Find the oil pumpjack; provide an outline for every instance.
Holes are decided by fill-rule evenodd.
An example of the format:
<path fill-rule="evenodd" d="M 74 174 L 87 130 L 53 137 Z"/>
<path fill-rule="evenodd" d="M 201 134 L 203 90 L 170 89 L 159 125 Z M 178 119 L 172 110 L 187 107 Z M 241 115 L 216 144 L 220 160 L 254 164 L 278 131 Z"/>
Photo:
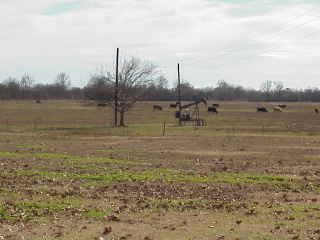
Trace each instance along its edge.
<path fill-rule="evenodd" d="M 180 65 L 179 63 L 177 64 L 178 70 L 178 90 L 178 100 L 177 102 L 180 110 L 175 112 L 175 117 L 180 120 L 179 121 L 179 125 L 186 125 L 186 123 L 191 122 L 193 123 L 194 127 L 202 126 L 206 126 L 208 124 L 207 123 L 204 119 L 200 119 L 199 108 L 198 104 L 203 103 L 207 106 L 207 101 L 205 98 L 201 98 L 201 99 L 188 104 L 184 105 L 181 104 L 181 91 L 180 70 Z M 193 107 L 191 106 L 195 106 L 193 112 L 189 109 L 189 107 Z"/>
<path fill-rule="evenodd" d="M 187 122 L 192 122 L 194 126 L 206 126 L 207 124 L 205 120 L 200 118 L 199 108 L 198 104 L 202 103 L 205 105 L 207 105 L 207 100 L 204 98 L 201 99 L 196 101 L 188 104 L 183 105 L 178 109 L 181 109 L 181 111 L 176 111 L 175 116 L 177 118 L 181 121 L 183 125 L 186 125 Z M 192 111 L 188 108 L 191 107 L 194 106 L 194 110 Z"/>

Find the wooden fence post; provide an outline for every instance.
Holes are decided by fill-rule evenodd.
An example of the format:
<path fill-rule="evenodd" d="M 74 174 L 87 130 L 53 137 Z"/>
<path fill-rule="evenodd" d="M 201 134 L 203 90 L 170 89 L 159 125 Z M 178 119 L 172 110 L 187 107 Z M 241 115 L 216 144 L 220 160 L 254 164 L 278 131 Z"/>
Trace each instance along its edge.
<path fill-rule="evenodd" d="M 162 131 L 162 135 L 165 136 L 166 134 L 166 121 L 163 122 Z"/>

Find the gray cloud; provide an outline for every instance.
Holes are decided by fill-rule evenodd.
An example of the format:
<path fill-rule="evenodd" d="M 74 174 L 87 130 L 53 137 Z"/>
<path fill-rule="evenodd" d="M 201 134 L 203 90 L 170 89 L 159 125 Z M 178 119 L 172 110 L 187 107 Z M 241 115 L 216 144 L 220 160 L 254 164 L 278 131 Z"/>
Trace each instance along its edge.
<path fill-rule="evenodd" d="M 222 79 L 235 84 L 258 87 L 262 81 L 269 80 L 283 81 L 287 87 L 296 87 L 317 86 L 317 67 L 315 63 L 319 61 L 320 18 L 319 13 L 320 5 L 318 1 L 302 1 L 294 0 L 286 1 L 264 0 L 258 1 L 178 0 L 174 1 L 164 0 L 160 1 L 152 0 L 84 0 L 74 8 L 61 8 L 64 2 L 72 3 L 76 1 L 52 0 L 33 0 L 27 7 L 16 0 L 1 0 L 0 7 L 7 15 L 0 15 L 0 45 L 1 51 L 0 80 L 10 75 L 19 76 L 26 71 L 30 72 L 40 81 L 52 81 L 57 71 L 65 71 L 71 74 L 74 84 L 84 84 L 90 74 L 102 63 L 113 67 L 116 46 L 121 48 L 121 56 L 136 56 L 151 60 L 157 63 L 172 83 L 176 80 L 176 63 L 181 61 L 183 77 L 197 87 L 215 85 L 218 80 Z M 53 14 L 47 15 L 43 13 L 53 6 L 59 6 L 63 11 L 58 15 Z"/>

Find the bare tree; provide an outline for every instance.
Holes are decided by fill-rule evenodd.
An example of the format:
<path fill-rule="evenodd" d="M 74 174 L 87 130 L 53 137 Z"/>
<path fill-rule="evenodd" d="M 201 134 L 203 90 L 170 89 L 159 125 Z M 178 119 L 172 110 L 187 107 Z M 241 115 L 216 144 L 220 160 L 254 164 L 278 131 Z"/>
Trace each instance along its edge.
<path fill-rule="evenodd" d="M 125 126 L 124 117 L 125 113 L 131 109 L 137 101 L 141 99 L 149 86 L 154 80 L 157 74 L 157 68 L 154 64 L 143 62 L 139 59 L 135 58 L 132 58 L 123 62 L 119 72 L 119 90 L 118 95 L 119 105 L 118 110 L 120 114 L 120 126 Z"/>
<path fill-rule="evenodd" d="M 161 75 L 157 77 L 154 82 L 155 87 L 159 89 L 163 89 L 168 88 L 168 80 L 162 75 Z"/>
<path fill-rule="evenodd" d="M 224 80 L 219 80 L 217 84 L 217 86 L 215 90 L 215 94 L 219 101 L 220 100 L 228 100 L 232 99 L 233 95 L 233 93 L 234 87 L 228 83 Z"/>
<path fill-rule="evenodd" d="M 263 82 L 260 88 L 261 91 L 261 93 L 262 91 L 265 96 L 267 101 L 269 101 L 272 94 L 273 82 L 273 81 L 268 80 L 264 82 Z"/>
<path fill-rule="evenodd" d="M 120 126 L 125 126 L 125 113 L 129 111 L 134 105 L 137 101 L 142 99 L 149 86 L 151 85 L 158 75 L 157 67 L 153 64 L 148 62 L 144 62 L 137 58 L 133 57 L 129 59 L 125 59 L 120 65 L 119 72 L 118 78 L 119 76 L 118 101 L 118 106 L 117 110 L 120 115 Z M 114 106 L 113 102 L 114 100 L 113 94 L 110 94 L 110 89 L 114 90 L 115 82 L 115 73 L 107 72 L 103 77 L 107 83 L 109 90 L 106 90 L 106 99 L 113 108 Z"/>
<path fill-rule="evenodd" d="M 55 80 L 55 84 L 60 87 L 66 89 L 69 87 L 70 87 L 71 83 L 70 80 L 70 76 L 63 72 L 59 73 L 58 73 Z"/>
<path fill-rule="evenodd" d="M 90 78 L 90 79 L 87 85 L 84 89 L 84 93 L 86 98 L 91 100 L 95 100 L 99 103 L 103 102 L 108 101 L 113 94 L 112 87 L 110 84 L 109 78 L 108 78 L 102 74 L 93 74 Z"/>
<path fill-rule="evenodd" d="M 67 91 L 71 84 L 70 77 L 66 73 L 62 72 L 60 73 L 58 73 L 55 79 L 54 88 L 54 90 L 56 97 L 61 98 L 66 98 L 67 94 Z"/>
<path fill-rule="evenodd" d="M 27 97 L 31 97 L 26 95 L 28 94 L 26 93 L 31 93 L 31 89 L 33 84 L 34 84 L 34 80 L 31 76 L 30 74 L 25 73 L 22 77 L 19 84 L 20 86 L 21 91 L 22 95 L 22 98 L 25 99 Z"/>
<path fill-rule="evenodd" d="M 274 94 L 277 99 L 281 100 L 282 95 L 284 88 L 284 86 L 282 82 L 280 81 L 275 81 L 273 82 L 274 86 Z"/>
<path fill-rule="evenodd" d="M 19 99 L 20 95 L 20 86 L 19 82 L 16 78 L 10 77 L 9 77 L 2 83 L 4 84 L 5 94 L 5 98 L 10 99 Z"/>

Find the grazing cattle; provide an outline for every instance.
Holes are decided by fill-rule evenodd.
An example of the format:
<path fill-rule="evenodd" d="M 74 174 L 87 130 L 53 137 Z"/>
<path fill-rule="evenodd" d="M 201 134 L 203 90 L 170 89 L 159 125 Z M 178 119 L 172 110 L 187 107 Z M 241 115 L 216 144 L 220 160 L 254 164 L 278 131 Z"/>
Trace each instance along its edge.
<path fill-rule="evenodd" d="M 219 108 L 220 104 L 212 104 L 212 106 L 217 108 L 218 106 Z"/>
<path fill-rule="evenodd" d="M 282 108 L 278 107 L 274 107 L 273 110 L 275 112 L 282 112 Z"/>
<path fill-rule="evenodd" d="M 218 114 L 218 112 L 216 108 L 217 107 L 208 107 L 208 112 L 210 112 Z"/>
<path fill-rule="evenodd" d="M 39 99 L 35 101 L 37 104 L 41 104 L 41 99 L 40 101 Z"/>
<path fill-rule="evenodd" d="M 268 112 L 268 110 L 264 107 L 257 107 L 257 112 Z"/>
<path fill-rule="evenodd" d="M 175 108 L 179 106 L 179 102 L 174 103 L 176 104 L 170 104 L 169 107 L 171 108 Z"/>
<path fill-rule="evenodd" d="M 159 105 L 153 105 L 153 109 L 154 111 L 157 110 L 162 111 L 162 107 Z"/>
<path fill-rule="evenodd" d="M 105 103 L 99 103 L 98 102 L 97 107 L 106 107 L 108 105 Z"/>
<path fill-rule="evenodd" d="M 319 114 L 319 109 L 317 108 L 315 108 L 314 111 L 316 114 Z"/>
<path fill-rule="evenodd" d="M 280 104 L 280 105 L 277 106 L 281 108 L 283 109 L 287 107 L 287 105 Z"/>

